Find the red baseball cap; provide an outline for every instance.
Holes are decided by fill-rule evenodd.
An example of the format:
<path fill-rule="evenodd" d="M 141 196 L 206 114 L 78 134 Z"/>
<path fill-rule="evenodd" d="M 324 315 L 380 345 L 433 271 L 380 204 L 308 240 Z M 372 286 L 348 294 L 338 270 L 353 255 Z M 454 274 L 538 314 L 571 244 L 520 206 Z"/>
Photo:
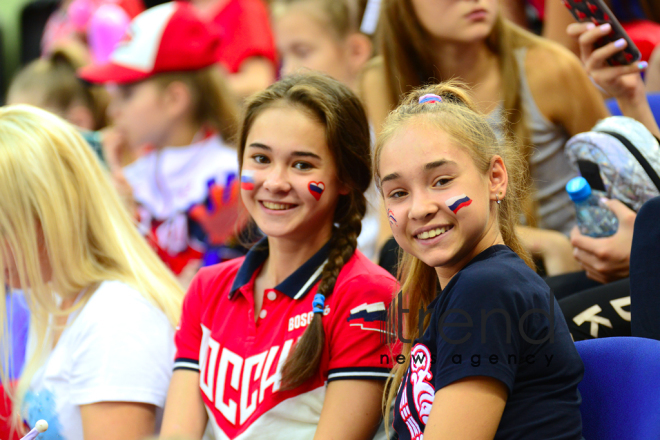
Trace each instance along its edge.
<path fill-rule="evenodd" d="M 220 35 L 212 30 L 198 15 L 190 4 L 181 2 L 170 2 L 149 9 L 134 18 L 124 38 L 113 51 L 108 62 L 104 64 L 86 66 L 78 71 L 80 78 L 92 83 L 111 83 L 124 84 L 140 81 L 159 73 L 189 71 L 201 69 L 212 65 L 218 61 L 218 53 L 220 42 Z"/>

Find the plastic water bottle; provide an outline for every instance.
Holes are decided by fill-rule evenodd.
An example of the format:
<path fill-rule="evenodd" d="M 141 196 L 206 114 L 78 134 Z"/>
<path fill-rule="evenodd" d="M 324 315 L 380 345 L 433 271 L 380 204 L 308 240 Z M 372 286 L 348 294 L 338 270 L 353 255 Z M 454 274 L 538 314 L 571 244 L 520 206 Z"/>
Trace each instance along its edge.
<path fill-rule="evenodd" d="M 616 216 L 605 204 L 601 203 L 599 197 L 592 193 L 591 187 L 583 177 L 577 177 L 572 179 L 567 183 L 566 188 L 570 198 L 575 204 L 577 216 L 577 224 L 581 234 L 593 237 L 605 237 L 613 235 L 618 230 L 618 220 Z"/>

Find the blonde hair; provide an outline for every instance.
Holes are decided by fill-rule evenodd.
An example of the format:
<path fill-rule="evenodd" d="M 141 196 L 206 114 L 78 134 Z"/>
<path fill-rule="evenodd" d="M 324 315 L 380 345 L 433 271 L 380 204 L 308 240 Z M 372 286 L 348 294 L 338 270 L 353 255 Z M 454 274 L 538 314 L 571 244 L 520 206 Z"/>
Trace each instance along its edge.
<path fill-rule="evenodd" d="M 213 129 L 218 132 L 227 143 L 234 143 L 238 128 L 238 118 L 239 110 L 235 98 L 230 90 L 217 64 L 206 68 L 185 72 L 163 73 L 155 75 L 150 79 L 163 89 L 173 82 L 181 82 L 187 86 L 191 95 L 191 107 L 193 111 L 192 115 L 194 122 Z"/>
<path fill-rule="evenodd" d="M 343 39 L 353 33 L 360 31 L 360 23 L 365 12 L 367 0 L 273 0 L 271 7 L 274 17 L 279 17 L 285 14 L 293 5 L 309 5 L 308 11 L 318 20 L 328 27 L 338 39 Z"/>
<path fill-rule="evenodd" d="M 76 70 L 85 64 L 84 58 L 72 49 L 65 46 L 59 48 L 47 57 L 35 60 L 19 71 L 12 81 L 7 94 L 9 102 L 16 94 L 27 94 L 35 99 L 30 104 L 55 111 L 62 116 L 73 104 L 80 104 L 89 109 L 92 115 L 94 125 L 93 130 L 98 130 L 103 128 L 108 124 L 106 112 L 110 97 L 102 87 L 85 84 L 76 76 Z"/>
<path fill-rule="evenodd" d="M 0 324 L 2 350 L 7 354 L 10 344 L 6 319 L 7 285 L 29 286 L 25 293 L 36 338 L 35 352 L 28 360 L 14 399 L 14 415 L 18 415 L 31 378 L 41 365 L 50 351 L 46 335 L 52 318 L 68 316 L 73 310 L 81 308 L 104 280 L 117 280 L 132 286 L 166 315 L 173 327 L 178 324 L 184 293 L 176 279 L 166 268 L 139 233 L 133 221 L 121 203 L 99 161 L 75 128 L 55 115 L 28 105 L 16 105 L 0 108 L 0 289 Z M 81 298 L 74 308 L 58 310 L 55 294 L 63 299 L 73 300 L 83 291 Z M 13 262 L 19 279 L 5 279 L 5 271 Z M 50 280 L 44 277 L 42 261 L 47 261 L 51 269 Z M 6 371 L 0 370 L 4 384 Z"/>
<path fill-rule="evenodd" d="M 493 156 L 500 156 L 504 162 L 508 177 L 507 194 L 497 208 L 497 224 L 505 244 L 518 254 L 533 269 L 532 258 L 522 245 L 515 231 L 521 211 L 521 202 L 525 197 L 528 190 L 524 177 L 526 173 L 526 163 L 516 151 L 512 143 L 506 140 L 499 141 L 485 117 L 477 111 L 464 85 L 457 81 L 449 81 L 413 91 L 406 96 L 400 106 L 388 116 L 377 142 L 374 155 L 374 170 L 376 182 L 380 183 L 379 161 L 382 150 L 395 133 L 412 120 L 422 120 L 445 132 L 455 141 L 455 145 L 465 149 L 472 159 L 478 170 L 485 175 L 488 171 Z M 403 252 L 399 271 L 405 307 L 410 310 L 421 310 L 426 308 L 436 296 L 438 279 L 435 270 L 412 255 Z M 407 339 L 412 341 L 419 337 L 418 315 L 414 313 L 408 314 L 405 322 L 396 322 L 396 311 L 399 303 L 396 297 L 390 309 L 390 329 L 402 328 Z M 388 381 L 389 385 L 383 407 L 389 409 L 396 394 L 403 375 L 408 367 L 411 343 L 403 344 L 403 353 L 407 360 L 404 364 L 395 366 L 394 375 Z M 442 98 L 442 102 L 431 104 L 419 104 L 419 98 L 426 94 L 436 94 Z M 430 322 L 427 315 L 423 327 L 427 328 Z M 390 411 L 385 411 L 386 420 Z"/>
<path fill-rule="evenodd" d="M 410 0 L 383 0 L 383 4 L 377 37 L 381 57 L 374 58 L 371 67 L 383 66 L 388 88 L 387 93 L 393 106 L 398 105 L 402 96 L 417 88 L 433 83 L 446 81 L 452 78 L 440 77 L 438 65 L 441 61 L 434 57 L 431 46 L 427 43 L 430 37 L 422 25 L 415 13 Z M 498 56 L 503 100 L 503 117 L 502 121 L 503 133 L 516 147 L 521 155 L 529 162 L 532 152 L 532 147 L 520 91 L 520 70 L 515 54 L 517 48 L 550 44 L 544 40 L 510 22 L 498 14 L 493 28 L 485 43 L 489 50 Z M 536 213 L 530 196 L 522 203 L 528 226 L 536 226 Z M 531 184 L 531 179 L 528 174 L 525 178 Z"/>

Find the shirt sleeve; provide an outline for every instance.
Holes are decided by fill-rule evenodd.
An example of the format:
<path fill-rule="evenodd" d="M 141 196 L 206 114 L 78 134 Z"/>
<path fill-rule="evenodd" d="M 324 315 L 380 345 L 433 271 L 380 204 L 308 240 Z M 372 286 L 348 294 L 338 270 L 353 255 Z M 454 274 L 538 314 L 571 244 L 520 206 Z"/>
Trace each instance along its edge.
<path fill-rule="evenodd" d="M 369 379 L 386 380 L 393 365 L 393 357 L 397 355 L 388 344 L 387 333 L 387 310 L 396 290 L 396 282 L 393 278 L 377 275 L 375 276 L 358 276 L 348 281 L 338 290 L 332 293 L 331 309 L 328 315 L 332 318 L 324 325 L 329 345 L 329 364 L 328 381 L 347 379 L 360 380 Z"/>
<path fill-rule="evenodd" d="M 91 298 L 79 316 L 71 361 L 70 393 L 72 405 L 80 405 L 111 401 L 136 402 L 152 404 L 160 407 L 164 405 L 169 384 L 174 353 L 173 329 L 164 313 L 151 304 L 128 286 L 113 281 L 112 287 L 101 286 L 104 292 L 97 291 L 92 295 L 103 295 L 103 298 Z"/>
<path fill-rule="evenodd" d="M 202 303 L 201 297 L 202 287 L 202 280 L 199 273 L 192 281 L 184 300 L 180 322 L 175 336 L 176 350 L 177 348 L 174 366 L 174 370 L 183 369 L 199 372 L 199 353 L 202 337 L 201 319 Z"/>
<path fill-rule="evenodd" d="M 455 284 L 446 301 L 440 301 L 435 309 L 435 316 L 431 324 L 435 333 L 437 357 L 434 361 L 434 383 L 436 391 L 462 378 L 473 376 L 485 376 L 494 378 L 505 384 L 510 394 L 512 391 L 519 363 L 525 362 L 524 353 L 526 345 L 518 325 L 526 311 L 533 309 L 532 303 L 513 286 L 514 281 L 503 279 L 488 279 L 487 283 L 477 277 L 464 277 Z M 525 334 L 530 334 L 529 324 L 537 318 L 531 318 L 523 322 Z"/>

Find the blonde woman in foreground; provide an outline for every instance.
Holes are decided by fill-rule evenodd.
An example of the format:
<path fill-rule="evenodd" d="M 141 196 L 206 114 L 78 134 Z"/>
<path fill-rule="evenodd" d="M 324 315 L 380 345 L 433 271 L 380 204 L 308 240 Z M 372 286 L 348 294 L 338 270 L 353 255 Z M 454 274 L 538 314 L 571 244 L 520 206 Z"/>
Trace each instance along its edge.
<path fill-rule="evenodd" d="M 50 426 L 43 439 L 139 439 L 154 433 L 164 404 L 171 373 L 174 354 L 174 328 L 179 318 L 183 293 L 177 282 L 140 235 L 119 200 L 97 159 L 73 126 L 56 116 L 34 107 L 21 105 L 0 108 L 0 289 L 0 319 L 5 320 L 6 295 L 15 289 L 24 289 L 32 324 L 28 345 L 28 359 L 17 390 L 13 395 L 15 422 L 25 420 L 31 429 L 39 419 L 45 419 Z M 5 329 L 1 337 L 2 349 L 7 352 L 10 338 Z"/>

